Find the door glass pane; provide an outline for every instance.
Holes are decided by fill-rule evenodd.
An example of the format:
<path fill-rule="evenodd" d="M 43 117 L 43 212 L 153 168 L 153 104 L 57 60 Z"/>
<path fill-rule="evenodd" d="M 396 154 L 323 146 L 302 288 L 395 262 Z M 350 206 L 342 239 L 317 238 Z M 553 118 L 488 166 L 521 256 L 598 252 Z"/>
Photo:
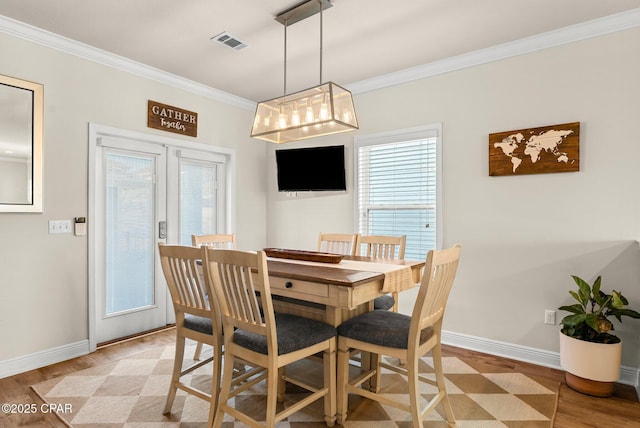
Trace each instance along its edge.
<path fill-rule="evenodd" d="M 154 177 L 155 163 L 153 157 L 137 156 L 108 153 L 105 157 L 106 191 L 106 315 L 152 305 L 154 302 L 154 282 L 155 216 Z"/>
<path fill-rule="evenodd" d="M 180 163 L 180 244 L 185 245 L 191 245 L 191 235 L 213 234 L 217 233 L 216 179 L 217 169 L 216 164 L 208 162 L 200 162 L 182 159 Z"/>

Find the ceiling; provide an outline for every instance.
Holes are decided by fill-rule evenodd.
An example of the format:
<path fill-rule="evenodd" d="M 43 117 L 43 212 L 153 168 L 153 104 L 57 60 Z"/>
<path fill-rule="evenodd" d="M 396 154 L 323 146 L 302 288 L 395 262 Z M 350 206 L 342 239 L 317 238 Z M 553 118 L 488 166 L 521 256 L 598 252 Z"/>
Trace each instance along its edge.
<path fill-rule="evenodd" d="M 251 101 L 270 99 L 283 94 L 284 58 L 284 27 L 273 19 L 276 15 L 297 4 L 300 0 L 109 0 L 1 0 L 0 15 L 14 19 Z M 395 0 L 333 0 L 333 6 L 324 12 L 323 53 L 323 78 L 345 86 L 412 67 L 428 64 L 640 7 L 640 0 Z M 319 14 L 287 27 L 287 93 L 319 84 L 320 30 Z M 211 41 L 212 37 L 226 31 L 249 46 L 238 51 Z"/>

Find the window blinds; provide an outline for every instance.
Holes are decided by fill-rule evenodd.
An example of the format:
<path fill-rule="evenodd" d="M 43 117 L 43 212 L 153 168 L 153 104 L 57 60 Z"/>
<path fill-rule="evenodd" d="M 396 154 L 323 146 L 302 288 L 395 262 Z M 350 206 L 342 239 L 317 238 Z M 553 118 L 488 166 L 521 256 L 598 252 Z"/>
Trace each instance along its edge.
<path fill-rule="evenodd" d="M 357 142 L 356 162 L 357 172 L 357 224 L 359 233 L 370 235 L 407 235 L 407 243 L 405 258 L 421 260 L 425 258 L 427 251 L 437 247 L 437 231 L 436 212 L 438 195 L 437 188 L 437 147 L 438 133 L 434 132 L 411 133 L 380 136 Z"/>

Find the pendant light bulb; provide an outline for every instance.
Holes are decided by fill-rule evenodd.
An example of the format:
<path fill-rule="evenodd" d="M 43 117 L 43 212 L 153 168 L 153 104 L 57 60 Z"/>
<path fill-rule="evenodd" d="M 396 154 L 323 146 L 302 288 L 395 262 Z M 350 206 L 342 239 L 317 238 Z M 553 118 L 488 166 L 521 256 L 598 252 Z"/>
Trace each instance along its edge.
<path fill-rule="evenodd" d="M 314 116 L 312 107 L 310 105 L 306 107 L 305 120 L 306 123 L 310 123 L 314 121 Z"/>
<path fill-rule="evenodd" d="M 300 117 L 297 105 L 296 103 L 292 112 L 292 125 L 295 126 L 299 126 L 300 124 Z"/>

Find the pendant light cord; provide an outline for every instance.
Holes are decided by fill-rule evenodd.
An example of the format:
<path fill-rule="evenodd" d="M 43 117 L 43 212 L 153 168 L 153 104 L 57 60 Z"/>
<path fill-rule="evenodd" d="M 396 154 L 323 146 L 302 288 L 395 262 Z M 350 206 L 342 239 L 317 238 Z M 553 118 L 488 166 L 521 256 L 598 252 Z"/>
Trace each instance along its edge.
<path fill-rule="evenodd" d="M 286 93 L 287 85 L 287 29 L 288 23 L 287 25 L 287 21 L 285 18 L 284 27 L 284 83 L 283 85 L 284 89 L 283 93 L 285 97 L 287 93 L 287 91 Z"/>
<path fill-rule="evenodd" d="M 323 84 L 323 78 L 322 74 L 323 70 L 323 0 L 319 0 L 320 6 L 320 71 L 319 76 L 320 74 L 320 80 L 319 84 Z"/>

